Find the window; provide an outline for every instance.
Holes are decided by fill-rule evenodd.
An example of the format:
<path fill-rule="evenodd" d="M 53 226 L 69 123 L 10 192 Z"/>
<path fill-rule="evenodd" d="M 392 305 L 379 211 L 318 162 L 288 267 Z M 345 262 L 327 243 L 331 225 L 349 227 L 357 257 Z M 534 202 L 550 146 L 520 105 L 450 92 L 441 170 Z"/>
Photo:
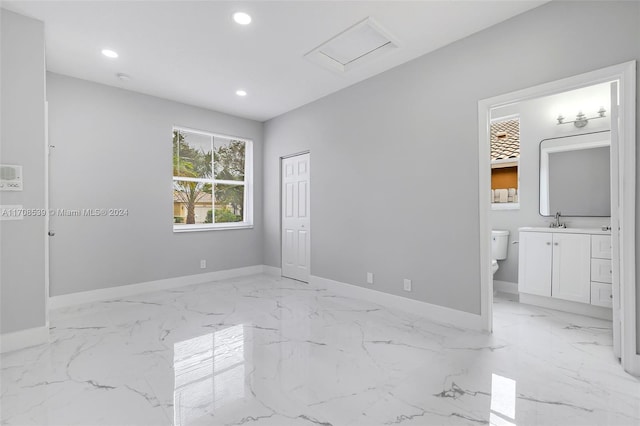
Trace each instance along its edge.
<path fill-rule="evenodd" d="M 519 117 L 513 117 L 505 118 L 492 121 L 490 129 L 491 143 L 491 195 L 492 209 L 496 210 L 501 209 L 519 209 L 519 171 L 520 149 L 520 126 Z"/>
<path fill-rule="evenodd" d="M 247 228 L 252 226 L 252 144 L 250 140 L 181 128 L 173 128 L 173 228 L 175 232 L 217 229 Z"/>

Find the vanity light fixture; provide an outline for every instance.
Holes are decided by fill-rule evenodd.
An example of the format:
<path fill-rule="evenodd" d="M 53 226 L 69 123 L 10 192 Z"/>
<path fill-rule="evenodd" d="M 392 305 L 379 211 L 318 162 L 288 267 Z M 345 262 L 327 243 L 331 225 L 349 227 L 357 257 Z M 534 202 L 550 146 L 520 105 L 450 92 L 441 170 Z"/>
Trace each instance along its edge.
<path fill-rule="evenodd" d="M 588 124 L 589 120 L 602 118 L 606 117 L 606 111 L 604 107 L 599 107 L 601 108 L 597 111 L 598 115 L 592 117 L 588 117 L 581 111 L 576 115 L 576 119 L 572 121 L 564 121 L 565 117 L 561 114 L 557 116 L 558 125 L 564 124 L 568 124 L 572 123 L 578 128 L 583 128 Z"/>

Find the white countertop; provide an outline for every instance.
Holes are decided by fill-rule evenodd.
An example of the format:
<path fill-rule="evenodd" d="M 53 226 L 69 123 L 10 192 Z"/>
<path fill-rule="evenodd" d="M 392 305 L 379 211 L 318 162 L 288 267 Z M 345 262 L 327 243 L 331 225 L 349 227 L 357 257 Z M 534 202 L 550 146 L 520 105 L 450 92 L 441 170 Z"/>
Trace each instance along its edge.
<path fill-rule="evenodd" d="M 540 227 L 520 227 L 519 230 L 521 232 L 540 232 L 563 233 L 568 233 L 591 234 L 610 235 L 611 231 L 609 230 L 603 230 L 600 228 L 562 228 Z"/>

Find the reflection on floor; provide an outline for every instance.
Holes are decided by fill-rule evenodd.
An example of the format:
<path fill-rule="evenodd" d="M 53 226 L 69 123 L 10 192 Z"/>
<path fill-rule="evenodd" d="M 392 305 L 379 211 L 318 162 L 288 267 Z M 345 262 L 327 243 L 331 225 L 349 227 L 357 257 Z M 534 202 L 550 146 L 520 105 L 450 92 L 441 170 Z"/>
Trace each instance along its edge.
<path fill-rule="evenodd" d="M 169 425 L 373 425 L 392 424 L 413 425 L 484 424 L 507 425 L 628 425 L 640 423 L 640 381 L 624 373 L 611 354 L 611 322 L 522 305 L 503 299 L 495 299 L 495 335 L 461 330 L 367 302 L 338 296 L 330 291 L 275 277 L 253 276 L 52 311 L 51 343 L 1 356 L 1 419 L 3 424 L 108 425 L 126 424 Z"/>

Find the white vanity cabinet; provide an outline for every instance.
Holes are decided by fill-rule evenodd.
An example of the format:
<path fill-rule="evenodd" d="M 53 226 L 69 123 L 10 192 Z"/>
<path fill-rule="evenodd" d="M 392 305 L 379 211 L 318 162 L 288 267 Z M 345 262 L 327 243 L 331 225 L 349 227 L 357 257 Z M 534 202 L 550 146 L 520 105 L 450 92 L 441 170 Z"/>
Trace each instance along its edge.
<path fill-rule="evenodd" d="M 590 285 L 591 267 L 591 244 L 590 235 L 546 232 L 526 232 L 520 231 L 519 272 L 518 288 L 519 292 L 585 303 L 590 303 L 591 291 Z"/>
<path fill-rule="evenodd" d="M 526 295 L 541 296 L 604 307 L 611 307 L 611 236 L 597 230 L 582 230 L 560 229 L 546 230 L 542 228 L 521 228 L 519 236 L 519 268 L 518 291 Z"/>

